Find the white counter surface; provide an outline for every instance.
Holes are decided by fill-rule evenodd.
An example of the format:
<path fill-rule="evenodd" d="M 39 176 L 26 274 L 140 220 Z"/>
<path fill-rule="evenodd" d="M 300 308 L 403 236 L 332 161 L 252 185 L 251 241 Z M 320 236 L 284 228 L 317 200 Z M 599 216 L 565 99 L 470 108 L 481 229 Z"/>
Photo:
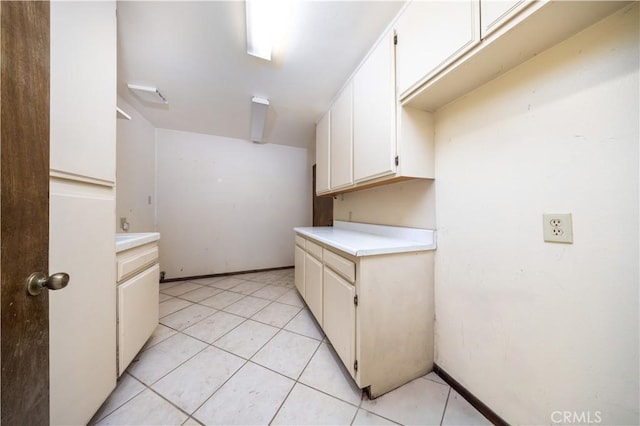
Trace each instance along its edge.
<path fill-rule="evenodd" d="M 365 256 L 406 252 L 432 250 L 436 249 L 435 231 L 424 229 L 397 227 L 349 222 L 335 221 L 333 227 L 300 227 L 294 228 L 295 232 L 307 238 L 332 247 L 354 256 Z"/>
<path fill-rule="evenodd" d="M 160 233 L 156 232 L 151 232 L 147 233 L 120 233 L 116 234 L 115 239 L 116 253 L 117 253 L 140 246 L 160 239 Z"/>

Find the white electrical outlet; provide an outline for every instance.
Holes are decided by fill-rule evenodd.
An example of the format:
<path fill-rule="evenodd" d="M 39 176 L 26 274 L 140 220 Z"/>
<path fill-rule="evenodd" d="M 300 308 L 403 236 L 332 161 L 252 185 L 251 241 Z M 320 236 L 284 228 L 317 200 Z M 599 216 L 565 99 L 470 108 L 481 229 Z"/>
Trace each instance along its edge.
<path fill-rule="evenodd" d="M 571 212 L 566 214 L 543 214 L 543 233 L 544 241 L 547 242 L 573 243 L 572 218 Z"/>

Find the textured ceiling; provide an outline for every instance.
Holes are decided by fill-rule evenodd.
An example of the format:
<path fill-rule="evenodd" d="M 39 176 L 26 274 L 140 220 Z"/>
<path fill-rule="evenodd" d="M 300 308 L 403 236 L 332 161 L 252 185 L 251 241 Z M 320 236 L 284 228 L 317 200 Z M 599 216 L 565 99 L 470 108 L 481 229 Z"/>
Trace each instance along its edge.
<path fill-rule="evenodd" d="M 315 125 L 346 80 L 403 5 L 400 1 L 347 2 L 343 1 L 296 1 L 294 7 L 288 41 L 282 52 L 275 53 L 272 62 L 246 55 L 245 9 L 244 2 L 149 2 L 119 1 L 118 9 L 118 92 L 156 127 L 210 134 L 249 140 L 250 134 L 250 102 L 253 95 L 270 99 L 265 136 L 266 142 L 301 147 L 312 147 L 315 137 Z M 128 82 L 158 87 L 168 100 L 168 105 L 143 102 L 126 87 Z"/>

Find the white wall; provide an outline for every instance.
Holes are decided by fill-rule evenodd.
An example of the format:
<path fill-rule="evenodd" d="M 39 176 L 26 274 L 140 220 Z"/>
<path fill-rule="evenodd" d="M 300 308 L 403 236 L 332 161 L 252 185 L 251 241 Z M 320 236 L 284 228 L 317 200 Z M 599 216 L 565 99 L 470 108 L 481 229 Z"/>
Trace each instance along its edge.
<path fill-rule="evenodd" d="M 191 276 L 287 266 L 293 265 L 293 227 L 311 225 L 311 170 L 308 166 L 308 150 L 275 144 L 260 145 L 237 139 L 161 129 L 156 129 L 157 165 L 157 191 L 158 201 L 157 218 L 158 230 L 161 234 L 160 247 L 160 265 L 167 278 Z"/>
<path fill-rule="evenodd" d="M 367 189 L 338 196 L 334 203 L 334 219 L 339 220 L 379 224 L 389 224 L 401 226 L 431 229 L 436 229 L 435 210 L 435 180 L 411 180 Z"/>
<path fill-rule="evenodd" d="M 638 4 L 631 13 L 620 13 L 544 53 L 436 114 L 438 250 L 436 260 L 437 363 L 511 424 L 549 424 L 554 410 L 590 411 L 592 420 L 599 410 L 604 424 L 638 424 L 639 371 L 638 259 L 638 143 L 639 137 Z M 567 245 L 542 242 L 542 212 L 573 212 L 574 245 Z"/>
<path fill-rule="evenodd" d="M 124 232 L 120 227 L 120 217 L 126 217 L 129 224 L 129 232 L 149 232 L 155 230 L 155 128 L 136 110 L 118 95 L 118 105 L 133 118 L 131 120 L 117 119 L 116 197 L 116 232 Z"/>
<path fill-rule="evenodd" d="M 553 411 L 589 412 L 593 421 L 598 410 L 603 424 L 638 424 L 639 365 L 639 182 L 639 109 L 638 7 L 636 3 L 630 13 L 619 13 L 542 54 L 436 113 L 436 170 L 435 191 L 438 243 L 436 255 L 436 363 L 511 424 L 550 424 Z M 336 218 L 343 218 L 352 210 L 353 220 L 408 226 L 430 223 L 433 207 L 426 201 L 435 194 L 430 184 L 400 184 L 344 195 L 344 201 L 335 203 Z M 574 245 L 565 245 L 542 242 L 542 212 L 573 212 Z"/>

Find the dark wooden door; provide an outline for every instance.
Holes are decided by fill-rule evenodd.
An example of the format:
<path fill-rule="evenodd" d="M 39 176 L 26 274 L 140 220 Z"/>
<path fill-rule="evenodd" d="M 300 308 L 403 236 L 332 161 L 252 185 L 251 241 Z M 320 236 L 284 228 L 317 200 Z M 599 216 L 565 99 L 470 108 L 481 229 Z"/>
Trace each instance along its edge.
<path fill-rule="evenodd" d="M 0 401 L 1 423 L 8 425 L 18 424 L 41 425 L 49 424 L 49 325 L 48 294 L 45 290 L 38 296 L 29 296 L 26 291 L 26 279 L 33 271 L 48 272 L 49 216 L 49 2 L 16 1 L 0 3 L 0 211 L 0 297 L 1 319 L 0 340 L 1 390 Z"/>
<path fill-rule="evenodd" d="M 316 196 L 316 165 L 313 165 L 312 169 L 313 177 L 313 226 L 333 226 L 333 196 Z"/>

